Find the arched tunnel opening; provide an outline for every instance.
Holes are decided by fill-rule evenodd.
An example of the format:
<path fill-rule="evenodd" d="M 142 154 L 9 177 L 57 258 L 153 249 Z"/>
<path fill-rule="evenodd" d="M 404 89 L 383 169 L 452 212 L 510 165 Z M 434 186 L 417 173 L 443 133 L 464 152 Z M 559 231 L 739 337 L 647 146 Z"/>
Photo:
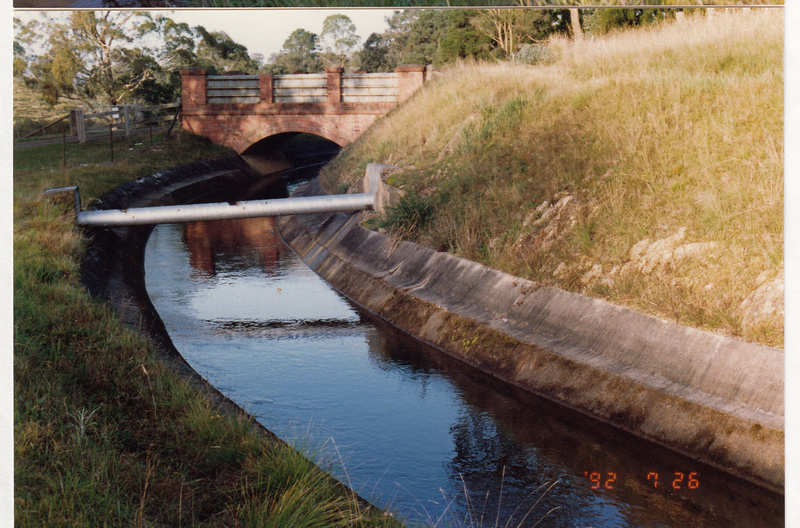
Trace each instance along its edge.
<path fill-rule="evenodd" d="M 265 175 L 292 168 L 296 168 L 306 165 L 323 163 L 333 158 L 341 148 L 338 144 L 323 137 L 314 134 L 289 132 L 273 135 L 260 140 L 243 151 L 240 156 L 246 161 L 251 168 L 259 174 Z"/>
<path fill-rule="evenodd" d="M 257 175 L 261 176 L 260 183 L 252 187 L 242 199 L 259 199 L 265 194 L 272 196 L 284 194 L 277 189 L 310 178 L 316 175 L 320 167 L 335 157 L 342 147 L 336 143 L 316 134 L 288 132 L 274 135 L 261 139 L 243 151 L 240 156 Z"/>

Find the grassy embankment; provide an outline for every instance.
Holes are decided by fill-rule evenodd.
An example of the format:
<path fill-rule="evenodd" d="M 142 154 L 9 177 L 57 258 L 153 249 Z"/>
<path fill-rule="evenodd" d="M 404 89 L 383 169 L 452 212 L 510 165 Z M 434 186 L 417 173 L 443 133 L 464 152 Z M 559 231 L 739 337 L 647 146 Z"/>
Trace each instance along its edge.
<path fill-rule="evenodd" d="M 658 27 L 628 31 L 577 43 L 559 39 L 547 43 L 555 59 L 547 65 L 465 64 L 444 70 L 403 106 L 380 121 L 322 172 L 324 181 L 331 190 L 353 188 L 369 161 L 404 166 L 389 181 L 407 191 L 407 200 L 383 224 L 413 240 L 543 283 L 607 300 L 684 324 L 770 345 L 783 347 L 783 11 L 772 9 L 715 16 L 713 24 L 700 17 Z M 766 318 L 751 314 L 754 307 L 769 313 L 770 302 L 780 309 Z"/>
<path fill-rule="evenodd" d="M 128 180 L 192 161 L 227 156 L 230 152 L 185 135 L 176 142 L 137 145 L 135 140 L 114 142 L 117 162 L 111 165 L 107 142 L 67 146 L 67 167 L 61 169 L 61 145 L 20 150 L 14 155 L 14 400 L 15 514 L 17 526 L 335 526 L 382 526 L 393 522 L 379 513 L 364 509 L 304 456 L 255 432 L 247 422 L 220 414 L 202 397 L 153 358 L 147 340 L 124 329 L 107 306 L 89 297 L 79 284 L 78 266 L 84 242 L 73 221 L 69 207 L 43 199 L 39 193 L 49 187 L 78 184 L 85 202 Z"/>

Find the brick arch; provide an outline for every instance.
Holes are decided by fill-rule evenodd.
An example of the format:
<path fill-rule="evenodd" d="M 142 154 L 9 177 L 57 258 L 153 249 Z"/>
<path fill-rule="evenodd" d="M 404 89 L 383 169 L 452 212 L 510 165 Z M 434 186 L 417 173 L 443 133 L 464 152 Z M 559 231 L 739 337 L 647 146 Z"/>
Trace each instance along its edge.
<path fill-rule="evenodd" d="M 271 116 L 260 123 L 254 123 L 252 127 L 247 129 L 232 147 L 239 153 L 256 143 L 266 138 L 283 133 L 306 133 L 316 135 L 331 141 L 343 147 L 351 143 L 377 119 L 378 115 L 325 115 L 303 116 L 281 115 L 283 116 Z"/>
<path fill-rule="evenodd" d="M 206 70 L 182 70 L 181 121 L 184 129 L 231 148 L 240 154 L 252 145 L 273 135 L 290 132 L 312 133 L 344 146 L 353 142 L 376 120 L 407 99 L 424 83 L 426 69 L 421 66 L 401 66 L 396 69 L 396 74 L 343 74 L 342 68 L 329 68 L 321 79 L 316 73 L 309 76 L 281 76 L 276 81 L 271 74 L 216 76 L 210 80 Z M 287 88 L 281 83 L 286 80 L 294 81 L 302 77 L 300 87 Z"/>
<path fill-rule="evenodd" d="M 184 116 L 183 127 L 193 133 L 207 137 L 216 143 L 228 146 L 240 154 L 252 145 L 266 138 L 277 134 L 294 132 L 314 134 L 334 142 L 343 147 L 351 143 L 357 138 L 380 116 L 376 114 L 322 114 L 310 115 L 272 114 L 268 115 L 254 113 L 231 116 Z"/>

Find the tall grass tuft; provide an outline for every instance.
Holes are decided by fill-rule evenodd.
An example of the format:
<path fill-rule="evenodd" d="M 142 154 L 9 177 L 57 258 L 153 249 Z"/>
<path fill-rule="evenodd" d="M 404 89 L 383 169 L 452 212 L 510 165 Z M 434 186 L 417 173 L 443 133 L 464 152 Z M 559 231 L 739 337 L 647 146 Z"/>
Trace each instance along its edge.
<path fill-rule="evenodd" d="M 415 193 L 411 193 L 403 196 L 389 208 L 383 226 L 392 232 L 406 238 L 413 238 L 415 235 L 428 226 L 434 216 L 435 210 L 429 198 L 420 196 Z"/>

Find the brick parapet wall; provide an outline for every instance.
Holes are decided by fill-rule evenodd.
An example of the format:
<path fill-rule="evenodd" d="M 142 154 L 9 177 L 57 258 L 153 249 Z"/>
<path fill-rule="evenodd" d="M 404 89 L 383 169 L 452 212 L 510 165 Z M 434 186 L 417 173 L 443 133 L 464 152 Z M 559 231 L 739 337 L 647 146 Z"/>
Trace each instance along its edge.
<path fill-rule="evenodd" d="M 227 146 L 240 153 L 263 138 L 286 132 L 303 132 L 319 135 L 344 146 L 352 142 L 379 117 L 389 112 L 397 104 L 384 102 L 342 103 L 342 68 L 327 68 L 327 103 L 274 103 L 273 76 L 268 74 L 259 75 L 259 86 L 260 102 L 251 104 L 207 104 L 206 92 L 208 72 L 204 70 L 182 70 L 182 125 L 184 129 L 206 137 L 219 144 Z M 424 84 L 426 71 L 424 66 L 402 66 L 397 68 L 398 78 L 398 100 L 402 103 Z"/>

